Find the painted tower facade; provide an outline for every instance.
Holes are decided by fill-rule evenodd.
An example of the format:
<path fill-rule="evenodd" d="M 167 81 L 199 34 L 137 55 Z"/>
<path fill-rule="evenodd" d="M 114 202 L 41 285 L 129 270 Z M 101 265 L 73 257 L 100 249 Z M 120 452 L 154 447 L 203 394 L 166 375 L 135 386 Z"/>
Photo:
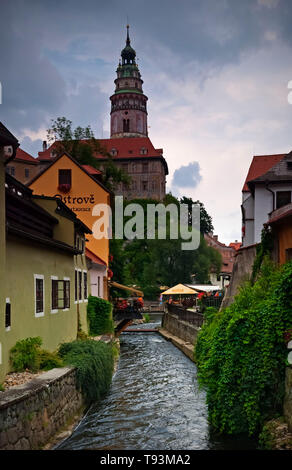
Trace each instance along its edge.
<path fill-rule="evenodd" d="M 136 51 L 131 47 L 129 35 L 129 25 L 127 25 L 127 32 L 126 45 L 121 54 L 122 59 L 119 64 L 117 70 L 117 77 L 115 80 L 115 93 L 110 97 L 111 103 L 111 138 L 130 137 L 148 137 L 147 118 L 147 102 L 148 98 L 144 95 L 142 87 L 143 82 L 136 60 Z"/>

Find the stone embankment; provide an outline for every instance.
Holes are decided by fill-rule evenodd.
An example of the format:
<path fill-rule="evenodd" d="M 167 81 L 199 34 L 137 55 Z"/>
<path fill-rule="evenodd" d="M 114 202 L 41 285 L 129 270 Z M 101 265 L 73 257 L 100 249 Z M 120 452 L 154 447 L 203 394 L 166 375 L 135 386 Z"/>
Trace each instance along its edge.
<path fill-rule="evenodd" d="M 27 383 L 13 387 L 5 391 L 0 394 L 0 450 L 19 450 L 40 449 L 46 444 L 75 417 L 76 419 L 76 414 L 80 416 L 84 409 L 84 405 L 81 393 L 78 391 L 76 383 L 76 370 L 73 368 L 65 367 L 63 368 L 53 369 L 40 375 Z"/>
<path fill-rule="evenodd" d="M 163 327 L 159 328 L 159 333 L 163 336 L 168 340 L 169 340 L 194 362 L 194 347 L 197 337 L 200 328 L 186 321 L 180 319 L 179 316 L 169 312 L 165 312 L 163 316 L 162 326 Z"/>

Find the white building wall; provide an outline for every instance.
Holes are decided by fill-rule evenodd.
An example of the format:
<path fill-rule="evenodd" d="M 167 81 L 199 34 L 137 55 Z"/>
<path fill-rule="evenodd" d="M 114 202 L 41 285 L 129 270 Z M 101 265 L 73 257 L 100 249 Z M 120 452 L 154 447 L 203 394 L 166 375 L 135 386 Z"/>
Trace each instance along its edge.
<path fill-rule="evenodd" d="M 99 265 L 95 264 L 89 269 L 90 277 L 91 291 L 91 295 L 97 297 L 104 298 L 103 285 L 103 279 L 105 275 L 106 277 L 106 267 Z"/>
<path fill-rule="evenodd" d="M 245 226 L 245 234 L 243 237 L 243 246 L 248 246 L 254 244 L 254 200 L 253 196 L 249 193 L 245 192 L 244 194 L 243 192 L 243 201 L 242 205 L 244 212 L 245 219 L 243 222 Z"/>
<path fill-rule="evenodd" d="M 264 223 L 268 222 L 269 214 L 273 209 L 273 197 L 271 192 L 267 190 L 263 185 L 257 185 L 255 189 L 254 202 L 255 211 L 254 232 L 254 243 L 259 243 L 261 240 L 261 234 L 263 227 Z"/>

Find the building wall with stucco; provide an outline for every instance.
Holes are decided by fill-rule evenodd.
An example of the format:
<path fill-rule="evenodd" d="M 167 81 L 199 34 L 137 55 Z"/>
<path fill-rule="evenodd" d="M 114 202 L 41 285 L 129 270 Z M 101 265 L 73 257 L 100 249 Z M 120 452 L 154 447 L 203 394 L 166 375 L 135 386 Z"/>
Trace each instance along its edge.
<path fill-rule="evenodd" d="M 77 165 L 74 160 L 65 155 L 58 159 L 33 181 L 29 187 L 33 190 L 35 195 L 57 196 L 73 211 L 82 222 L 94 232 L 92 235 L 87 235 L 87 245 L 90 250 L 108 264 L 109 250 L 109 239 L 104 237 L 99 239 L 95 237 L 94 226 L 98 219 L 98 215 L 93 215 L 95 206 L 101 203 L 110 207 L 110 200 L 109 193 L 104 188 Z M 65 193 L 61 191 L 58 186 L 58 172 L 63 169 L 71 169 L 72 173 L 72 182 L 70 190 Z M 104 218 L 108 220 L 108 214 Z"/>

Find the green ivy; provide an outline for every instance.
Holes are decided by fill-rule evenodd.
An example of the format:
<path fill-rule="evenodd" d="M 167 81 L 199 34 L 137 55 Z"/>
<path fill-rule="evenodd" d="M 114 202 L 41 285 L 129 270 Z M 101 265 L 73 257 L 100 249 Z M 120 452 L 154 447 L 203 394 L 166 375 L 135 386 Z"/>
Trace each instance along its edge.
<path fill-rule="evenodd" d="M 97 401 L 105 395 L 109 389 L 111 382 L 114 364 L 114 358 L 115 352 L 111 345 L 90 339 L 88 340 L 77 340 L 70 343 L 65 343 L 60 346 L 59 353 L 63 359 L 65 364 L 76 367 L 77 371 L 77 384 L 82 394 L 87 405 Z"/>
<path fill-rule="evenodd" d="M 93 296 L 89 296 L 88 300 L 87 313 L 88 320 L 89 324 L 89 331 L 90 335 L 99 335 L 108 333 L 112 333 L 114 329 L 113 327 L 112 312 L 112 304 L 104 299 Z"/>
<path fill-rule="evenodd" d="M 251 435 L 258 433 L 265 421 L 281 414 L 284 391 L 285 370 L 287 353 L 284 334 L 292 325 L 292 261 L 279 269 L 265 256 L 255 283 L 248 282 L 243 285 L 233 304 L 219 312 L 210 315 L 199 334 L 195 350 L 195 357 L 197 362 L 199 382 L 206 387 L 209 418 L 211 425 L 219 432 L 230 434 L 247 433 Z"/>

